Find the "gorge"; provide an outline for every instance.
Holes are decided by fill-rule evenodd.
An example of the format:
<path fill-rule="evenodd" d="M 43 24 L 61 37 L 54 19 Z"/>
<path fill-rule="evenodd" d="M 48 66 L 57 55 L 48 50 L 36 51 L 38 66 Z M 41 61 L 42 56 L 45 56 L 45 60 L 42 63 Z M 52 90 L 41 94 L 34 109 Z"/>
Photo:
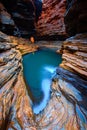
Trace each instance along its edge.
<path fill-rule="evenodd" d="M 43 0 L 43 3 L 41 5 L 41 1 L 37 0 L 38 1 L 32 0 L 11 0 L 7 2 L 9 0 L 0 0 L 0 61 L 0 129 L 3 130 L 87 130 L 87 100 L 86 102 L 87 96 L 87 28 L 86 24 L 87 18 L 87 1 L 75 0 L 54 0 L 56 1 L 48 0 Z M 23 78 L 23 69 L 27 69 L 23 67 L 23 56 L 27 56 L 29 54 L 34 63 L 33 56 L 39 53 L 40 57 L 41 50 L 44 49 L 48 50 L 49 47 L 53 53 L 55 51 L 62 54 L 62 62 L 58 68 L 58 64 L 55 73 L 51 79 L 51 83 L 50 87 L 51 89 L 50 93 L 50 97 L 44 109 L 39 113 L 35 114 L 32 108 L 31 93 L 28 89 L 27 82 L 25 82 L 25 75 Z M 33 64 L 36 64 L 31 62 L 32 67 L 30 73 L 30 79 L 34 74 L 34 68 Z M 35 39 L 35 43 L 32 43 L 29 39 L 32 35 Z M 42 75 L 41 73 L 39 78 L 39 76 L 35 77 L 40 79 Z M 47 89 L 49 88 L 46 80 Z M 40 5 L 40 9 L 37 8 L 39 4 Z M 26 62 L 25 64 L 27 67 L 28 65 Z M 36 13 L 36 11 L 37 10 L 40 12 Z M 56 58 L 57 61 L 57 56 L 53 56 Z M 42 39 L 44 41 L 38 41 Z M 45 59 L 47 58 L 48 54 L 47 55 Z M 37 58 L 34 59 L 37 61 Z M 39 70 L 36 71 L 39 73 Z M 51 59 L 52 53 L 50 57 Z M 46 73 L 45 79 L 47 75 Z"/>

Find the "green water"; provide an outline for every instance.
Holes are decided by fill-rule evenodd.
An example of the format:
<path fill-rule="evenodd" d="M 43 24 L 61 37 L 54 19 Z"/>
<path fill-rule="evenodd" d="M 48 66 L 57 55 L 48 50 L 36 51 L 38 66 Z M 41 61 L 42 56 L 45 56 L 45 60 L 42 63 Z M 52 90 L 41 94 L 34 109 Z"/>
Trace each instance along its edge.
<path fill-rule="evenodd" d="M 51 80 L 54 74 L 55 74 L 56 68 L 61 62 L 61 55 L 58 54 L 53 51 L 49 50 L 41 50 L 39 51 L 25 55 L 23 57 L 23 69 L 25 81 L 27 85 L 29 88 L 29 92 L 31 92 L 31 96 L 30 96 L 32 99 L 32 106 L 34 113 L 38 114 L 40 111 L 44 109 L 50 97 L 50 90 Z"/>

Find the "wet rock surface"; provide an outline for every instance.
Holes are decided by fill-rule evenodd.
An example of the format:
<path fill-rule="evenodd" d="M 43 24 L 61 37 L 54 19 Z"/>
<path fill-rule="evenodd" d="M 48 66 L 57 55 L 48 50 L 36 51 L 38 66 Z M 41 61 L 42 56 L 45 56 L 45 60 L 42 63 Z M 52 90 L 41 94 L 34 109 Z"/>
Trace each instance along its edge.
<path fill-rule="evenodd" d="M 63 46 L 62 50 L 63 48 L 63 56 L 62 54 L 63 61 L 61 65 L 61 67 L 65 68 L 66 69 L 74 71 L 82 76 L 87 79 L 87 33 L 83 33 L 85 34 L 78 34 L 73 37 L 68 38 L 64 43 Z"/>
<path fill-rule="evenodd" d="M 80 77 L 64 69 L 59 67 L 57 70 L 55 77 L 53 79 L 51 91 L 51 98 L 43 112 L 36 116 L 36 122 L 37 122 L 39 126 L 38 129 L 48 130 L 52 129 L 53 130 L 62 130 L 60 129 L 69 130 L 78 130 L 82 129 L 86 130 L 87 128 L 87 105 L 86 101 L 87 95 L 86 93 L 87 89 L 87 81 L 84 80 Z"/>
<path fill-rule="evenodd" d="M 86 25 L 87 21 L 87 1 L 85 0 L 84 1 L 80 0 L 67 0 L 68 5 L 67 6 L 67 10 L 65 16 L 65 21 L 66 29 L 67 33 L 71 36 L 76 34 L 79 33 L 87 32 L 87 23 Z"/>
<path fill-rule="evenodd" d="M 59 35 L 66 36 L 65 26 L 64 21 L 64 14 L 66 10 L 66 0 L 53 0 L 55 1 L 49 0 L 43 0 L 42 11 L 41 16 L 40 16 L 36 26 L 37 32 L 38 34 L 36 35 L 41 36 L 50 36 L 51 39 L 51 36 L 56 35 L 55 40 L 58 36 Z"/>

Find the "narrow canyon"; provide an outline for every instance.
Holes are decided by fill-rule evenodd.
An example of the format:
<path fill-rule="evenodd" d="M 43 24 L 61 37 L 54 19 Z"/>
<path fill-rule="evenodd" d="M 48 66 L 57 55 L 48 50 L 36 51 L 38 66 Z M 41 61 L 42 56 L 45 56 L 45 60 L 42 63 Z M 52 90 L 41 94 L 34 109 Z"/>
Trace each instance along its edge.
<path fill-rule="evenodd" d="M 44 1 L 36 0 L 0 0 L 0 130 L 87 130 L 87 23 L 87 1 L 77 0 L 42 0 Z M 23 60 L 23 56 L 28 54 L 32 54 L 32 56 L 35 56 L 35 52 L 46 49 L 45 50 L 49 49 L 57 54 L 60 54 L 62 58 L 62 62 L 56 66 L 56 71 L 50 79 L 51 84 L 50 85 L 50 97 L 44 109 L 37 114 L 34 113 L 32 106 L 32 102 L 33 102 L 31 94 L 29 87 L 25 81 L 24 72 Z M 35 73 L 33 66 L 31 72 Z M 44 59 L 40 59 L 40 61 Z M 30 76 L 32 75 L 30 72 Z"/>

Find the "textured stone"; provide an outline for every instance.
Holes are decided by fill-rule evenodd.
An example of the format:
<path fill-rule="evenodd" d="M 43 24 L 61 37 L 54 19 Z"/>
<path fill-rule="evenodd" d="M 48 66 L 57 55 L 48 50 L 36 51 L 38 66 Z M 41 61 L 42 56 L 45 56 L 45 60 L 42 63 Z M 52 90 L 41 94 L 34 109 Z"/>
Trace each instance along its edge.
<path fill-rule="evenodd" d="M 39 126 L 38 125 L 38 129 L 45 130 L 63 130 L 61 129 L 68 130 L 78 130 L 82 129 L 86 130 L 87 128 L 87 104 L 86 100 L 87 96 L 87 81 L 84 80 L 80 77 L 68 71 L 61 68 L 57 68 L 57 72 L 56 75 L 53 79 L 51 91 L 50 99 L 46 107 L 43 111 L 43 112 L 36 116 L 36 121 Z"/>
<path fill-rule="evenodd" d="M 87 0 L 82 0 L 84 1 L 80 0 L 67 0 L 68 2 L 67 10 L 65 16 L 65 20 L 66 30 L 69 35 L 71 35 L 71 36 L 76 34 L 79 33 L 87 32 Z"/>
<path fill-rule="evenodd" d="M 30 104 L 30 99 L 27 93 L 26 88 L 24 81 L 22 72 L 21 53 L 16 49 L 16 45 L 12 44 L 12 42 L 9 37 L 8 37 L 4 34 L 0 32 L 0 40 L 1 38 L 2 42 L 0 42 L 0 128 L 1 130 L 10 129 L 17 129 L 15 130 L 24 129 L 24 130 L 27 129 L 31 130 L 34 129 L 34 130 L 36 129 L 34 126 L 35 124 L 33 120 L 33 115 L 32 110 Z"/>
<path fill-rule="evenodd" d="M 75 71 L 76 72 L 85 78 L 87 78 L 87 35 L 86 33 L 84 34 L 77 34 L 76 36 L 72 37 L 71 37 L 67 39 L 66 40 L 63 45 L 63 56 L 62 54 L 63 61 L 61 65 L 61 67 L 65 68 L 69 70 Z"/>
<path fill-rule="evenodd" d="M 13 34 L 16 28 L 16 26 L 11 16 L 7 11 L 5 7 L 4 8 L 3 4 L 0 3 L 0 30 L 4 32 L 5 33 L 9 34 Z"/>
<path fill-rule="evenodd" d="M 66 34 L 64 22 L 64 14 L 66 10 L 66 0 L 53 0 L 55 1 L 51 0 L 43 0 L 42 11 L 41 16 L 40 16 L 38 21 L 36 25 L 36 29 L 37 29 L 38 36 L 48 36 L 46 35 L 50 36 L 57 35 L 58 38 L 58 34 L 59 35 L 65 36 Z"/>
<path fill-rule="evenodd" d="M 22 60 L 21 54 L 22 54 L 33 51 L 32 47 L 29 45 L 34 46 L 29 41 L 21 38 L 12 37 L 8 37 L 8 36 L 0 32 L 0 84 L 0 129 L 3 130 L 8 129 L 8 130 L 12 129 L 19 130 L 51 130 L 59 130 L 63 129 L 68 130 L 74 130 L 87 129 L 87 100 L 86 102 L 87 96 L 87 81 L 82 79 L 81 77 L 68 71 L 61 68 L 57 68 L 56 74 L 51 85 L 50 98 L 45 109 L 37 115 L 34 115 L 32 111 L 31 105 L 31 101 L 28 94 L 25 83 L 24 83 L 22 71 L 22 65 L 21 58 Z M 81 38 L 80 34 L 78 37 Z M 30 50 L 28 49 L 30 46 Z M 85 40 L 85 35 L 84 38 Z"/>
<path fill-rule="evenodd" d="M 5 7 L 5 8 L 2 6 L 0 6 L 1 18 L 1 22 L 3 22 L 3 25 L 4 23 L 6 27 L 2 28 L 4 27 L 1 25 L 2 29 L 1 31 L 2 31 L 8 34 L 12 35 L 25 37 L 29 37 L 35 34 L 35 6 L 33 0 L 15 0 L 17 1 L 12 0 L 8 1 L 10 0 L 1 0 L 1 1 Z M 11 28 L 13 27 L 15 26 L 15 28 Z M 5 31 L 4 30 L 4 28 L 6 28 Z M 6 10 L 7 8 L 7 12 Z M 13 29 L 15 30 L 12 30 Z"/>

